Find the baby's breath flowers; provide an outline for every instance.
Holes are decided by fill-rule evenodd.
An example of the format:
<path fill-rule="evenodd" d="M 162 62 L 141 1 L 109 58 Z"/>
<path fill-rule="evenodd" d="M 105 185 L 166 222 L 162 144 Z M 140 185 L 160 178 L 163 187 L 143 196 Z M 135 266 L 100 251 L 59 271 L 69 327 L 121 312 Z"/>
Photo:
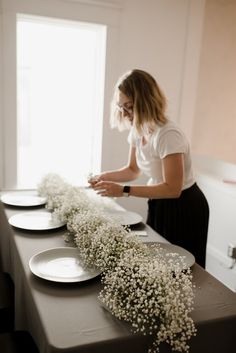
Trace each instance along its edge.
<path fill-rule="evenodd" d="M 187 342 L 196 331 L 193 321 L 189 315 L 192 310 L 193 302 L 193 288 L 189 269 L 184 272 L 179 269 L 173 273 L 173 262 L 167 263 L 161 248 L 157 248 L 155 257 L 152 251 L 144 251 L 142 255 L 136 256 L 136 252 L 131 249 L 124 252 L 115 268 L 105 273 L 103 281 L 105 285 L 99 296 L 100 299 L 116 317 L 131 323 L 135 332 L 153 335 L 153 345 L 149 351 L 155 352 L 158 351 L 159 344 L 164 341 L 170 344 L 175 351 L 188 351 L 189 347 Z"/>
<path fill-rule="evenodd" d="M 68 231 L 64 238 L 78 248 L 85 265 L 98 267 L 102 272 L 102 279 L 104 287 L 99 296 L 100 301 L 119 319 L 127 321 L 132 325 L 134 332 L 139 332 L 145 335 L 153 335 L 153 344 L 149 351 L 157 352 L 161 342 L 168 342 L 174 351 L 185 352 L 189 350 L 188 341 L 197 332 L 190 314 L 193 309 L 194 289 L 190 268 L 182 272 L 184 259 L 178 256 L 179 266 L 176 260 L 176 254 L 167 254 L 158 246 L 148 246 L 142 243 L 138 237 L 106 214 L 107 205 L 99 198 L 93 198 L 85 189 L 68 185 L 62 178 L 55 174 L 47 174 L 38 187 L 38 194 L 47 197 L 47 208 L 53 210 L 53 214 L 61 220 L 66 221 Z"/>
<path fill-rule="evenodd" d="M 51 173 L 51 174 L 46 175 L 38 186 L 38 193 L 39 195 L 47 198 L 47 206 L 46 204 L 47 209 L 52 210 L 59 207 L 62 204 L 64 196 L 69 186 L 59 175 Z"/>

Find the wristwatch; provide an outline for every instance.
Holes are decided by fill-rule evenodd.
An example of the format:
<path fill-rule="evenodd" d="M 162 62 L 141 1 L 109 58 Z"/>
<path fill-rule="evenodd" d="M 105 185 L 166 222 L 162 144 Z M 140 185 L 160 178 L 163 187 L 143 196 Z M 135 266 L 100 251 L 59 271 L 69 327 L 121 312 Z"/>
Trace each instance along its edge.
<path fill-rule="evenodd" d="M 123 188 L 123 196 L 125 197 L 129 197 L 130 190 L 130 186 L 125 185 Z"/>

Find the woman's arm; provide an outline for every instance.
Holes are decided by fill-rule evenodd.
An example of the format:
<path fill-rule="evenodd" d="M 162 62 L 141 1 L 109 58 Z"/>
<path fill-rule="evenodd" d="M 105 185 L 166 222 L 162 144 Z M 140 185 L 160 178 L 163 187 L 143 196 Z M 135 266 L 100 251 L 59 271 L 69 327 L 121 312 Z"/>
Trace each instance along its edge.
<path fill-rule="evenodd" d="M 127 165 L 123 168 L 111 171 L 107 171 L 93 177 L 89 182 L 91 184 L 92 188 L 97 182 L 102 181 L 123 182 L 131 181 L 136 179 L 139 176 L 140 172 L 136 162 L 135 149 L 135 147 L 130 146 L 128 161 Z"/>
<path fill-rule="evenodd" d="M 155 198 L 159 199 L 164 198 L 178 198 L 181 194 L 182 187 L 183 183 L 183 176 L 184 172 L 183 171 L 184 167 L 183 163 L 183 157 L 181 153 L 172 154 L 167 156 L 162 160 L 162 164 L 163 182 L 159 184 L 153 185 L 142 185 L 132 186 L 130 192 L 130 196 L 143 197 L 151 198 L 155 199 Z"/>
<path fill-rule="evenodd" d="M 182 187 L 183 183 L 183 157 L 181 153 L 177 153 L 175 154 L 171 154 L 167 156 L 162 160 L 162 164 L 163 182 L 159 184 L 153 185 L 131 185 L 130 192 L 130 196 L 158 199 L 165 198 L 178 198 L 181 194 Z M 101 196 L 109 196 L 118 197 L 123 195 L 123 185 L 118 184 L 111 181 L 99 181 L 94 185 L 94 189 L 98 191 Z"/>

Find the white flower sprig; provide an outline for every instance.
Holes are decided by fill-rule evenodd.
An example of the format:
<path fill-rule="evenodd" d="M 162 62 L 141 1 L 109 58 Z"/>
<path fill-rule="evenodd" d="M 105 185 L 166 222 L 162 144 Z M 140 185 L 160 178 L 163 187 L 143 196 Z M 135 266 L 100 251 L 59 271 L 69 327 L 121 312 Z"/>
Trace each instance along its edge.
<path fill-rule="evenodd" d="M 139 238 L 106 214 L 107 206 L 100 197 L 95 197 L 84 189 L 67 184 L 61 177 L 55 174 L 47 174 L 38 187 L 38 193 L 47 198 L 47 208 L 53 211 L 53 215 L 61 220 L 66 221 L 68 231 L 64 238 L 78 248 L 81 257 L 85 265 L 97 267 L 102 271 L 102 280 L 105 286 L 99 295 L 100 301 L 118 318 L 131 323 L 134 331 L 153 336 L 152 352 L 158 352 L 161 341 L 167 342 L 176 351 L 185 352 L 189 350 L 188 340 L 197 332 L 190 314 L 193 309 L 194 290 L 191 273 L 189 269 L 182 271 L 184 259 L 178 256 L 179 266 L 176 260 L 176 254 L 166 254 L 160 246 L 153 246 L 149 247 L 141 242 Z"/>

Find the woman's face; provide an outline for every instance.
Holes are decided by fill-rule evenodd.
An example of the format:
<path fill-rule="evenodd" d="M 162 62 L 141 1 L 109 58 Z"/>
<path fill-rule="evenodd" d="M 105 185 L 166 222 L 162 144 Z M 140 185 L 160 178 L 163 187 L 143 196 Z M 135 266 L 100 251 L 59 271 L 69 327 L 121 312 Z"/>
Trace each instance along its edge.
<path fill-rule="evenodd" d="M 132 125 L 133 119 L 133 104 L 132 100 L 120 91 L 118 93 L 118 98 L 117 107 L 118 109 L 121 113 L 123 118 L 127 118 Z"/>

